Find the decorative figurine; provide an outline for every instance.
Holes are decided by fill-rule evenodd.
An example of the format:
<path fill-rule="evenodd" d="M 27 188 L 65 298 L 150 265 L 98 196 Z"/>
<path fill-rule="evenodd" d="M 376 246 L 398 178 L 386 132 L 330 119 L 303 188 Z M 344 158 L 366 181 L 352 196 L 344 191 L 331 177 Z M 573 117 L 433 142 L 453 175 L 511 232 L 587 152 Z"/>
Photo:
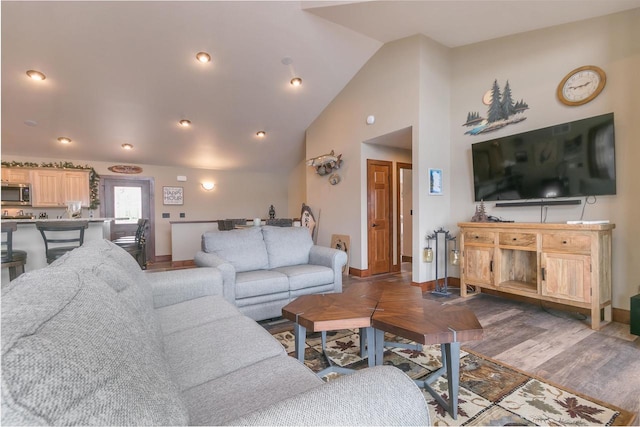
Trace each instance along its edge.
<path fill-rule="evenodd" d="M 269 219 L 274 219 L 275 217 L 275 210 L 273 205 L 270 205 L 269 211 L 268 216 L 269 214 Z"/>
<path fill-rule="evenodd" d="M 483 200 L 481 200 L 480 205 L 476 206 L 476 210 L 471 220 L 471 222 L 488 222 L 488 220 Z"/>

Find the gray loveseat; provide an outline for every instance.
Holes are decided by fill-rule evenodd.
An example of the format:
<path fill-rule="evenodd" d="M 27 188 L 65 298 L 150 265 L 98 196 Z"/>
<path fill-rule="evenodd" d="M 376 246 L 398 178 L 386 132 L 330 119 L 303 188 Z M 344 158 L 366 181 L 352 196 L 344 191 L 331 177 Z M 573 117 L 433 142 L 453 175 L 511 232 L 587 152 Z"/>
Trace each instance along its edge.
<path fill-rule="evenodd" d="M 286 227 L 264 226 L 225 231 L 205 232 L 202 237 L 202 250 L 197 253 L 194 258 L 196 265 L 203 267 L 216 267 L 222 272 L 224 297 L 238 307 L 242 313 L 257 321 L 282 316 L 281 308 L 295 298 L 305 294 L 342 292 L 342 268 L 347 262 L 346 253 L 335 249 L 314 245 L 308 229 L 303 227 Z"/>
<path fill-rule="evenodd" d="M 2 374 L 1 397 L 2 425 L 203 425 L 238 424 L 243 425 L 430 424 L 424 396 L 408 377 L 396 368 L 386 366 L 369 369 L 325 383 L 295 359 L 286 355 L 282 346 L 256 322 L 244 316 L 221 296 L 222 280 L 218 270 L 203 268 L 151 273 L 143 272 L 133 258 L 122 249 L 107 241 L 94 241 L 69 253 L 47 267 L 24 274 L 2 287 L 1 338 Z"/>

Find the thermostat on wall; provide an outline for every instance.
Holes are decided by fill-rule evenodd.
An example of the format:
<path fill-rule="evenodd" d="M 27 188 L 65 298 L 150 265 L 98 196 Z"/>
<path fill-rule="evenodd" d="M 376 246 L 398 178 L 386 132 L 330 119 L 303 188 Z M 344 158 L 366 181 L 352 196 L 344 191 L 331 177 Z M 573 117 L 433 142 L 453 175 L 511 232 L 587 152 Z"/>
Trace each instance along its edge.
<path fill-rule="evenodd" d="M 183 182 L 187 181 L 187 177 L 185 176 L 177 176 L 177 181 L 179 181 Z"/>

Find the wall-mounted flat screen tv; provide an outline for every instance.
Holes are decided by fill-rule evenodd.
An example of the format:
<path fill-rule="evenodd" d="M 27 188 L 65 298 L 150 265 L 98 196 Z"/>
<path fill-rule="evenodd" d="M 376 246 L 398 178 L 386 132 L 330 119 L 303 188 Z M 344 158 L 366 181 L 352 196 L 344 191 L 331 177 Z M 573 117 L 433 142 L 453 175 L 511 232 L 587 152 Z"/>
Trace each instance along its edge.
<path fill-rule="evenodd" d="M 562 197 L 578 197 L 596 195 L 616 195 L 615 142 L 613 112 L 602 115 L 472 144 L 475 201 L 543 199 Z"/>

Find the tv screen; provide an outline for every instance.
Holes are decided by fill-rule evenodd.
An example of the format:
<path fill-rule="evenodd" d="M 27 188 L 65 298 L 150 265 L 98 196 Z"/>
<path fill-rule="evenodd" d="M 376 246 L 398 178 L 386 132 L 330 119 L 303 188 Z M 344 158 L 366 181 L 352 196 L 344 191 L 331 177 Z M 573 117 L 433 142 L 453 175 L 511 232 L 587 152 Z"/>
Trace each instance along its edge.
<path fill-rule="evenodd" d="M 597 195 L 616 195 L 614 116 L 612 112 L 598 116 L 495 139 L 472 144 L 473 169 L 475 201 L 540 199 Z"/>

